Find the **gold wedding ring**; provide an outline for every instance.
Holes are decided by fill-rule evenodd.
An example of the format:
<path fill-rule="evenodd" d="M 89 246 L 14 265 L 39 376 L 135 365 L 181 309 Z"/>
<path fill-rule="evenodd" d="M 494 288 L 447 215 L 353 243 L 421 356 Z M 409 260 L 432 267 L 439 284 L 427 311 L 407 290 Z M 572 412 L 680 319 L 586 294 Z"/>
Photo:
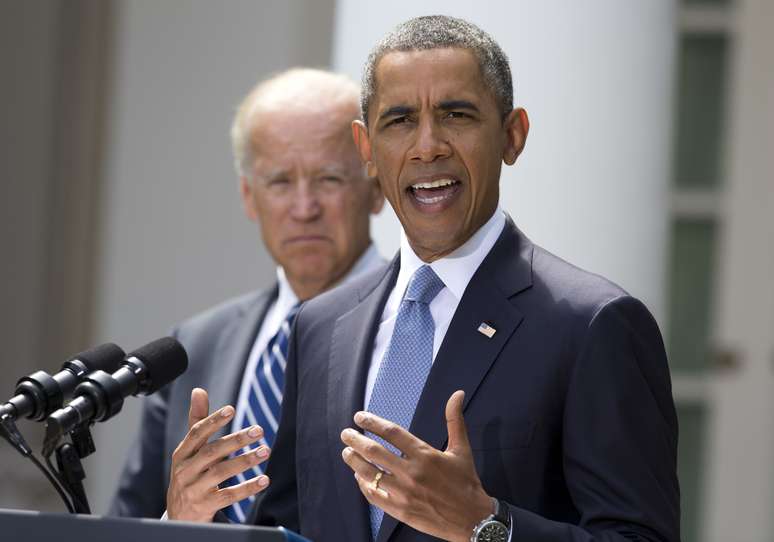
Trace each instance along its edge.
<path fill-rule="evenodd" d="M 371 482 L 370 483 L 370 488 L 375 491 L 379 489 L 379 483 L 383 475 L 383 471 L 382 470 L 378 470 L 375 476 Z"/>

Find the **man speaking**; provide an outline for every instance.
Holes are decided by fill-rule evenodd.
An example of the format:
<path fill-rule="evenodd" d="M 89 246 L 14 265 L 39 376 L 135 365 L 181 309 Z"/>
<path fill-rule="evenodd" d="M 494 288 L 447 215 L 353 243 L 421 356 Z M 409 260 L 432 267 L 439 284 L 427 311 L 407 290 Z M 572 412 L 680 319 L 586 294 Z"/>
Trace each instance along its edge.
<path fill-rule="evenodd" d="M 679 541 L 679 493 L 676 471 L 677 424 L 666 357 L 658 327 L 645 306 L 609 281 L 576 268 L 530 242 L 498 206 L 501 164 L 513 165 L 523 150 L 530 126 L 525 110 L 513 107 L 511 74 L 505 55 L 487 33 L 460 19 L 437 16 L 416 18 L 400 25 L 374 48 L 366 65 L 361 92 L 362 122 L 353 123 L 354 139 L 370 176 L 376 178 L 403 226 L 400 252 L 386 268 L 306 302 L 297 317 L 290 345 L 282 421 L 263 485 L 269 485 L 252 519 L 260 524 L 281 524 L 317 542 L 352 541 L 585 541 Z M 198 421 L 180 446 L 189 455 L 205 449 L 211 456 L 229 454 L 238 435 L 203 444 L 224 422 L 216 415 Z M 219 475 L 203 475 L 204 485 L 240 466 L 234 459 L 210 463 Z M 185 498 L 173 475 L 168 505 L 173 518 Z"/>

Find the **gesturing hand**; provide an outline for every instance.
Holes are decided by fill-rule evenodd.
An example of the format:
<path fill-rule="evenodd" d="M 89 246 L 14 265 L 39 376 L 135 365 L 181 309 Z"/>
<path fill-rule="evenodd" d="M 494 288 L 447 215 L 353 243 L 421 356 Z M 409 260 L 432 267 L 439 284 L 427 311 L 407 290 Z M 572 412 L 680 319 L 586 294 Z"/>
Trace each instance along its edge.
<path fill-rule="evenodd" d="M 354 422 L 361 428 L 379 436 L 403 452 L 399 457 L 372 439 L 350 428 L 342 431 L 341 438 L 346 445 L 342 453 L 344 460 L 354 472 L 359 488 L 369 502 L 404 523 L 420 531 L 446 540 L 468 542 L 475 525 L 493 512 L 493 502 L 483 489 L 475 468 L 462 412 L 464 392 L 460 390 L 451 395 L 446 406 L 448 445 L 445 451 L 436 450 L 398 425 L 366 412 L 357 412 Z M 380 470 L 377 465 L 384 471 L 377 485 L 374 480 Z"/>
<path fill-rule="evenodd" d="M 262 475 L 237 485 L 220 489 L 217 484 L 266 460 L 270 454 L 268 448 L 263 446 L 237 457 L 227 458 L 230 454 L 260 439 L 264 433 L 261 427 L 254 426 L 209 442 L 209 438 L 219 429 L 231 421 L 234 414 L 234 407 L 226 406 L 209 415 L 207 391 L 196 387 L 192 392 L 189 414 L 189 431 L 173 453 L 170 482 L 167 494 L 167 514 L 170 519 L 205 522 L 211 521 L 218 510 L 263 490 L 269 483 L 268 477 Z"/>

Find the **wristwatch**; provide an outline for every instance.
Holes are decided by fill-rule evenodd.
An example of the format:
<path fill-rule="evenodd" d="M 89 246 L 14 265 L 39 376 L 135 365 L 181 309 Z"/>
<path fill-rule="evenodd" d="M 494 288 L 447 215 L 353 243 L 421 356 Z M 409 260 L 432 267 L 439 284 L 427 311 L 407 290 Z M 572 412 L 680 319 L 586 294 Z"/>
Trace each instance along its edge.
<path fill-rule="evenodd" d="M 474 527 L 470 542 L 508 542 L 510 535 L 511 523 L 509 510 L 507 506 L 504 502 L 493 498 L 495 509 L 494 513 L 483 520 Z"/>

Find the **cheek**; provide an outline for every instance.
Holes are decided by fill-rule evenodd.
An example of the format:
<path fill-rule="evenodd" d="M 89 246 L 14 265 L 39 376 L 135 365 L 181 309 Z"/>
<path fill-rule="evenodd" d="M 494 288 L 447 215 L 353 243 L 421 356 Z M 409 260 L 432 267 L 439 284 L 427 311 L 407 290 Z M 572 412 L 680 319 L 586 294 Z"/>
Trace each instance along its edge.
<path fill-rule="evenodd" d="M 371 200 L 366 191 L 347 190 L 338 197 L 333 197 L 326 201 L 324 215 L 328 229 L 334 237 L 337 246 L 346 248 L 350 246 L 353 240 L 366 234 L 369 222 Z"/>
<path fill-rule="evenodd" d="M 324 220 L 328 228 L 332 231 L 340 232 L 348 230 L 348 224 L 352 222 L 352 216 L 356 214 L 355 210 L 360 203 L 357 197 L 345 190 L 336 194 L 332 194 L 322 200 Z"/>
<path fill-rule="evenodd" d="M 472 190 L 474 199 L 478 201 L 484 199 L 491 193 L 492 185 L 498 183 L 500 179 L 492 179 L 498 176 L 499 155 L 494 152 L 494 149 L 480 144 L 474 144 L 469 147 L 466 152 L 467 159 L 466 162 L 471 179 Z"/>
<path fill-rule="evenodd" d="M 383 193 L 388 200 L 393 200 L 398 193 L 399 178 L 402 167 L 402 162 L 399 157 L 403 155 L 403 150 L 394 145 L 380 145 L 379 149 L 374 149 L 373 158 L 377 165 L 378 175 L 378 181 Z"/>
<path fill-rule="evenodd" d="M 289 214 L 289 207 L 283 198 L 272 198 L 267 196 L 262 198 L 257 198 L 255 202 L 255 207 L 257 214 L 257 221 L 260 227 L 264 241 L 269 247 L 280 248 L 283 237 L 284 236 Z"/>

